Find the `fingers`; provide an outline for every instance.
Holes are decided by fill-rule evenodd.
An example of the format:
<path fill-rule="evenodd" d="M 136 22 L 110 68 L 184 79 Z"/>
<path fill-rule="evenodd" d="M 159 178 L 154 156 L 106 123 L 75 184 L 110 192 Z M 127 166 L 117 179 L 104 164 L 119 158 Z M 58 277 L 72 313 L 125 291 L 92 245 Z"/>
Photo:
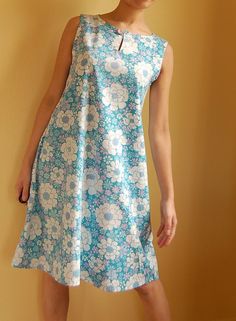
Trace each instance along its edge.
<path fill-rule="evenodd" d="M 27 185 L 25 187 L 23 184 L 17 183 L 16 186 L 16 190 L 17 198 L 20 203 L 27 203 L 29 189 Z"/>
<path fill-rule="evenodd" d="M 177 222 L 177 220 L 175 216 L 171 216 L 166 218 L 166 222 L 164 225 L 164 229 L 163 227 L 161 234 L 160 232 L 160 237 L 158 241 L 159 248 L 160 247 L 162 247 L 166 245 L 169 245 L 175 234 Z M 159 236 L 159 234 L 156 235 Z"/>
<path fill-rule="evenodd" d="M 27 202 L 29 193 L 29 187 L 27 184 L 25 185 L 24 186 L 21 198 L 23 202 L 23 203 Z"/>
<path fill-rule="evenodd" d="M 24 196 L 22 195 L 24 194 L 20 194 L 19 199 L 18 197 L 19 202 L 23 203 L 27 203 L 28 198 Z"/>
<path fill-rule="evenodd" d="M 158 230 L 156 236 L 157 234 L 157 238 L 158 237 L 164 228 L 164 223 L 162 220 Z"/>
<path fill-rule="evenodd" d="M 168 216 L 166 216 L 166 221 L 164 225 L 164 229 L 163 229 L 161 234 L 160 235 L 160 239 L 159 237 L 158 244 L 159 246 L 163 246 L 163 244 L 166 239 L 166 238 L 170 237 L 171 233 L 172 221 L 172 217 Z"/>
<path fill-rule="evenodd" d="M 20 195 L 22 190 L 22 186 L 20 186 L 17 182 L 15 186 L 16 194 L 16 198 L 18 199 Z"/>

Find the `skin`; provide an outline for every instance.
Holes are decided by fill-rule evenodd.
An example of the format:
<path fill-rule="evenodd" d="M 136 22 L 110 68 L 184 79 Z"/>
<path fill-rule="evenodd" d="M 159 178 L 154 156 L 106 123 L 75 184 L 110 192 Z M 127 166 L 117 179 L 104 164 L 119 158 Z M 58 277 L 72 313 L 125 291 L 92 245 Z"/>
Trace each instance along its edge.
<path fill-rule="evenodd" d="M 156 233 L 158 240 L 158 246 L 161 248 L 170 244 L 173 239 L 176 232 L 177 221 L 174 200 L 174 192 L 171 161 L 171 141 L 169 129 L 168 111 L 169 105 L 169 94 L 173 70 L 173 47 L 168 43 L 159 76 L 152 84 L 150 88 L 149 105 L 149 124 L 148 133 L 153 160 L 161 192 L 160 210 L 161 216 L 161 220 L 160 225 Z M 65 86 L 72 60 L 72 45 L 79 22 L 79 16 L 69 18 L 61 37 L 52 78 L 47 90 L 38 108 L 32 130 L 31 136 L 26 149 L 17 181 L 15 186 L 17 200 L 21 194 L 22 201 L 28 201 L 29 195 L 32 167 L 37 148 L 40 138 L 50 119 L 52 112 L 60 99 Z M 135 33 L 146 34 L 152 34 L 146 25 L 144 19 L 144 11 L 153 4 L 154 0 L 120 0 L 118 6 L 112 11 L 106 14 L 100 15 L 103 19 L 113 24 L 122 30 L 125 29 Z M 69 302 L 69 287 L 58 283 L 47 273 L 43 271 L 42 290 L 42 302 L 44 321 L 66 321 L 67 317 Z M 146 321 L 171 321 L 170 309 L 162 281 L 159 279 L 150 282 L 134 289 L 139 296 L 143 305 L 146 315 Z"/>

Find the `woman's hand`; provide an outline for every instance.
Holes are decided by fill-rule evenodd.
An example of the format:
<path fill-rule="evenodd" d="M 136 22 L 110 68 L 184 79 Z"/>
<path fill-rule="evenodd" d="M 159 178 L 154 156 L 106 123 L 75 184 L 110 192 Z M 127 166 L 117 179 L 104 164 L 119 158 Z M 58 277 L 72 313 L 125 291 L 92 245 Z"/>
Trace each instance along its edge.
<path fill-rule="evenodd" d="M 166 246 L 164 245 L 169 245 L 175 234 L 176 230 L 177 221 L 175 207 L 174 202 L 172 199 L 171 201 L 167 200 L 168 201 L 161 200 L 160 206 L 161 216 L 161 221 L 160 226 L 157 232 L 157 237 L 159 237 L 158 243 L 159 247 Z"/>
<path fill-rule="evenodd" d="M 31 179 L 32 168 L 29 166 L 23 166 L 18 177 L 15 187 L 18 201 L 22 203 L 27 203 L 29 196 L 29 194 Z"/>

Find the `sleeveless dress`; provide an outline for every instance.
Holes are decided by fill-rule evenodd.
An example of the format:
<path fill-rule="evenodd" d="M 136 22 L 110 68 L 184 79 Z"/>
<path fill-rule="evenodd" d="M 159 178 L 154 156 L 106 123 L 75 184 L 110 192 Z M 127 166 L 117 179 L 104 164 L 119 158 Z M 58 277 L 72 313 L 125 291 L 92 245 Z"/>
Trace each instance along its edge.
<path fill-rule="evenodd" d="M 32 169 L 30 194 L 26 207 L 26 216 L 23 228 L 11 263 L 11 267 L 40 269 L 52 275 L 55 280 L 64 285 L 75 286 L 80 284 L 80 279 L 89 282 L 98 288 L 112 292 L 129 290 L 159 278 L 158 264 L 154 249 L 151 227 L 147 168 L 142 117 L 142 109 L 145 96 L 150 85 L 159 75 L 166 47 L 168 41 L 154 33 L 148 35 L 136 34 L 127 30 L 121 30 L 98 15 L 80 14 L 80 20 L 73 43 L 72 52 L 72 60 L 65 88 L 40 139 Z"/>

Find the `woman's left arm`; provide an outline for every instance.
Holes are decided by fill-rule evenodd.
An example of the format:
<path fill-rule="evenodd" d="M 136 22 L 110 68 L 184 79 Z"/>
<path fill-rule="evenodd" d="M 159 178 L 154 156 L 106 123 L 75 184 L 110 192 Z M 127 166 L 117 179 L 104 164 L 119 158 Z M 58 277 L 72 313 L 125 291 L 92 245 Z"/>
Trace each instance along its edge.
<path fill-rule="evenodd" d="M 161 221 L 157 233 L 159 247 L 169 244 L 174 237 L 177 223 L 174 201 L 174 187 L 172 175 L 171 152 L 171 140 L 169 128 L 168 110 L 169 106 L 169 95 L 173 71 L 173 47 L 168 43 L 165 52 L 160 73 L 157 79 L 150 85 L 149 100 L 149 122 L 148 133 L 152 156 L 161 192 L 161 201 L 160 205 Z"/>

